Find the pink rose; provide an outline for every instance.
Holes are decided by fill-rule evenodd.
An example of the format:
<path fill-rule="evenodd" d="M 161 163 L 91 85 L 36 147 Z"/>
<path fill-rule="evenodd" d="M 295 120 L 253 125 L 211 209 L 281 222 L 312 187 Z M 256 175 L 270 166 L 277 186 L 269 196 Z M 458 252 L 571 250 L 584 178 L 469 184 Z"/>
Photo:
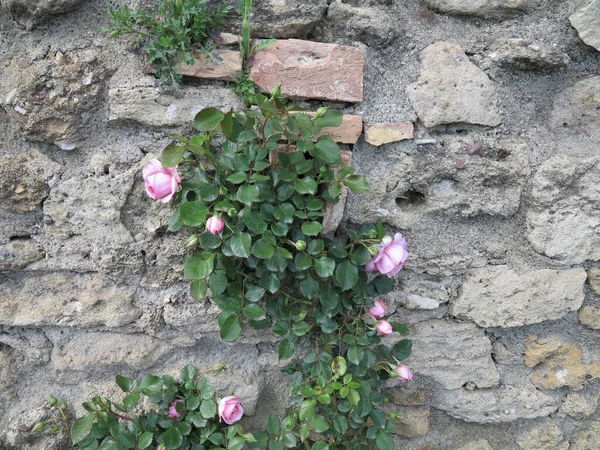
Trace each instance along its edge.
<path fill-rule="evenodd" d="M 217 216 L 212 216 L 207 220 L 206 225 L 206 230 L 212 234 L 215 235 L 219 233 L 224 229 L 225 223 L 223 219 Z"/>
<path fill-rule="evenodd" d="M 218 414 L 221 419 L 226 423 L 230 425 L 240 420 L 243 414 L 243 408 L 241 404 L 242 399 L 238 396 L 227 396 L 222 399 L 219 403 L 218 408 Z"/>
<path fill-rule="evenodd" d="M 388 322 L 384 320 L 382 320 L 377 323 L 376 328 L 379 333 L 383 335 L 388 335 L 392 333 L 393 331 L 392 325 Z"/>
<path fill-rule="evenodd" d="M 370 272 L 376 269 L 382 274 L 384 274 L 391 278 L 397 273 L 399 272 L 408 257 L 407 244 L 402 234 L 396 232 L 393 241 L 391 237 L 387 236 L 383 238 L 379 252 L 366 266 L 366 270 Z"/>
<path fill-rule="evenodd" d="M 384 303 L 379 300 L 375 300 L 374 305 L 374 306 L 368 309 L 368 310 L 372 317 L 377 318 L 379 318 L 384 317 L 387 311 L 387 308 Z"/>
<path fill-rule="evenodd" d="M 185 400 L 179 399 L 178 400 L 174 400 L 170 406 L 168 412 L 168 417 L 172 419 L 177 419 L 182 416 L 181 415 L 181 414 L 177 412 L 176 405 L 179 403 L 181 403 Z"/>
<path fill-rule="evenodd" d="M 414 376 L 410 369 L 407 366 L 400 364 L 394 370 L 398 376 L 399 379 L 404 382 L 408 382 L 413 380 Z"/>
<path fill-rule="evenodd" d="M 152 198 L 160 201 L 166 203 L 172 200 L 176 193 L 181 180 L 177 172 L 176 168 L 163 168 L 161 162 L 156 159 L 152 159 L 143 167 L 143 175 L 147 194 Z"/>

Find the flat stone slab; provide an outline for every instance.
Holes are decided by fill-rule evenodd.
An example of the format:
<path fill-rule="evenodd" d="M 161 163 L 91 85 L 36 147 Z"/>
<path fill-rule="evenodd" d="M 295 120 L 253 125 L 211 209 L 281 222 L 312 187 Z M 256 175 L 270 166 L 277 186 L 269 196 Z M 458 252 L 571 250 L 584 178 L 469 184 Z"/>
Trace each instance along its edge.
<path fill-rule="evenodd" d="M 539 0 L 512 0 L 508 1 L 504 0 L 425 0 L 425 5 L 438 11 L 455 15 L 465 15 L 493 19 L 504 19 L 509 18 L 520 12 L 530 9 L 536 5 Z"/>
<path fill-rule="evenodd" d="M 483 330 L 471 323 L 462 323 L 444 320 L 429 320 L 415 324 L 412 330 L 411 337 L 413 341 L 412 354 L 407 360 L 407 364 L 418 374 L 429 377 L 440 384 L 446 389 L 456 389 L 467 383 L 472 383 L 481 388 L 498 385 L 500 377 L 491 358 L 492 347 L 489 338 L 485 335 Z"/>
<path fill-rule="evenodd" d="M 547 269 L 533 270 L 520 274 L 506 266 L 489 266 L 484 268 L 471 270 L 466 275 L 459 296 L 450 306 L 450 314 L 460 318 L 471 320 L 481 327 L 513 327 L 559 319 L 569 312 L 579 310 L 584 298 L 583 288 L 587 273 L 582 268 L 562 270 Z"/>
<path fill-rule="evenodd" d="M 461 47 L 454 43 L 439 41 L 424 49 L 420 54 L 421 66 L 420 75 L 417 81 L 409 85 L 406 90 L 413 108 L 426 127 L 432 127 L 437 125 L 455 123 L 466 123 L 489 126 L 496 126 L 503 122 L 497 105 L 498 101 L 494 85 L 485 73 L 471 62 Z"/>
<path fill-rule="evenodd" d="M 529 419 L 547 416 L 558 409 L 558 400 L 537 390 L 532 386 L 528 389 L 512 386 L 504 386 L 500 388 L 469 391 L 465 389 L 449 390 L 442 390 L 433 395 L 432 406 L 445 412 L 453 417 L 467 422 L 480 423 L 497 423 L 510 422 L 520 419 Z"/>
<path fill-rule="evenodd" d="M 365 123 L 364 129 L 366 142 L 377 147 L 385 144 L 414 138 L 413 137 L 414 126 L 412 122 L 387 122 L 383 123 Z"/>
<path fill-rule="evenodd" d="M 600 0 L 592 0 L 569 17 L 570 22 L 577 31 L 581 39 L 588 45 L 600 50 Z"/>
<path fill-rule="evenodd" d="M 251 78 L 263 92 L 270 92 L 275 86 L 282 84 L 281 93 L 292 98 L 314 99 L 347 102 L 361 102 L 363 98 L 363 84 L 364 54 L 359 48 L 334 44 L 313 42 L 302 40 L 291 39 L 289 40 L 280 40 L 260 51 L 255 56 L 251 68 Z"/>
<path fill-rule="evenodd" d="M 109 121 L 133 121 L 152 128 L 165 127 L 192 126 L 195 115 L 204 108 L 213 107 L 226 111 L 230 109 L 241 110 L 244 106 L 240 99 L 229 89 L 211 86 L 201 87 L 185 87 L 182 98 L 176 98 L 171 95 L 161 93 L 158 88 L 147 86 L 114 88 L 109 89 Z"/>
<path fill-rule="evenodd" d="M 200 54 L 196 55 L 194 64 L 188 65 L 183 63 L 179 67 L 180 73 L 185 76 L 207 79 L 212 79 L 230 81 L 235 81 L 242 69 L 242 57 L 240 51 L 226 50 L 221 50 L 217 52 L 215 60 Z"/>

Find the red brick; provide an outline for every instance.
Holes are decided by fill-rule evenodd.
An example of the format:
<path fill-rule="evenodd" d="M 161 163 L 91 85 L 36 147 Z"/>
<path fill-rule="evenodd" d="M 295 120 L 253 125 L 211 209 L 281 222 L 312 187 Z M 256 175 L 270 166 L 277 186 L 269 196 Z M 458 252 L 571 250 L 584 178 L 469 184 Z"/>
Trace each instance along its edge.
<path fill-rule="evenodd" d="M 269 92 L 278 84 L 282 84 L 281 93 L 292 98 L 303 98 L 349 102 L 361 102 L 363 98 L 363 85 L 364 53 L 359 49 L 354 47 L 292 39 L 288 40 L 280 40 L 260 51 L 255 56 L 251 68 L 251 78 L 263 92 Z"/>

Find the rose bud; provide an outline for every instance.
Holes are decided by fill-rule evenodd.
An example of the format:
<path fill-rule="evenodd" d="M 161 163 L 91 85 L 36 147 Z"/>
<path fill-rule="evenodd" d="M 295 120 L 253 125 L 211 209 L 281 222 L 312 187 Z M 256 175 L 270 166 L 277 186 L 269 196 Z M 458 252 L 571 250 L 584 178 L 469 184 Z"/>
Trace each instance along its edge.
<path fill-rule="evenodd" d="M 160 201 L 166 203 L 172 200 L 176 193 L 181 180 L 177 172 L 176 168 L 163 168 L 161 162 L 156 159 L 152 159 L 143 167 L 143 176 L 145 184 L 145 188 L 148 195 L 152 198 Z"/>
<path fill-rule="evenodd" d="M 206 225 L 206 230 L 212 234 L 215 235 L 219 233 L 224 229 L 225 223 L 223 219 L 217 216 L 212 216 L 207 220 Z"/>
<path fill-rule="evenodd" d="M 393 331 L 392 325 L 388 322 L 384 320 L 382 320 L 377 323 L 376 328 L 379 333 L 383 335 L 388 335 L 392 333 Z"/>
<path fill-rule="evenodd" d="M 218 413 L 220 420 L 222 420 L 226 423 L 230 425 L 240 420 L 243 414 L 243 408 L 241 403 L 242 399 L 238 396 L 227 396 L 222 399 L 219 403 L 218 408 Z"/>
<path fill-rule="evenodd" d="M 387 311 L 387 308 L 384 303 L 379 300 L 375 300 L 374 305 L 374 306 L 368 309 L 369 312 L 372 317 L 376 318 L 380 318 L 385 316 Z"/>
<path fill-rule="evenodd" d="M 192 235 L 186 240 L 185 247 L 191 247 L 197 245 L 199 241 L 199 236 L 197 235 Z"/>
<path fill-rule="evenodd" d="M 172 419 L 177 419 L 182 416 L 181 415 L 178 411 L 177 413 L 176 404 L 181 403 L 185 400 L 179 399 L 173 401 L 169 408 L 168 413 L 168 417 Z"/>
<path fill-rule="evenodd" d="M 407 244 L 402 234 L 396 233 L 393 240 L 391 237 L 387 236 L 383 238 L 379 252 L 364 268 L 368 271 L 378 270 L 381 274 L 385 274 L 390 278 L 399 272 L 408 257 Z"/>
<path fill-rule="evenodd" d="M 410 369 L 405 365 L 400 364 L 393 370 L 396 372 L 397 376 L 400 380 L 404 382 L 408 382 L 413 380 L 414 376 Z"/>

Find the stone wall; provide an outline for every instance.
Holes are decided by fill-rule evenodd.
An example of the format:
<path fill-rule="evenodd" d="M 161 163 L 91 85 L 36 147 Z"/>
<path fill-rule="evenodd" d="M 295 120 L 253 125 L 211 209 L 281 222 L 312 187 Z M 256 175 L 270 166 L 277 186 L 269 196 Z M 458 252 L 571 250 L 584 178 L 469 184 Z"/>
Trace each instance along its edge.
<path fill-rule="evenodd" d="M 417 372 L 413 386 L 391 387 L 392 398 L 406 414 L 398 429 L 397 449 L 596 450 L 600 447 L 600 264 L 600 0 L 347 0 L 256 0 L 255 36 L 304 39 L 357 46 L 366 56 L 362 103 L 332 103 L 347 114 L 360 115 L 370 131 L 353 146 L 353 165 L 371 181 L 370 193 L 349 196 L 344 221 L 355 224 L 382 219 L 389 231 L 405 233 L 411 256 L 387 301 L 395 310 L 395 319 L 410 324 L 415 348 L 408 364 Z M 58 448 L 59 442 L 51 437 L 33 438 L 17 430 L 47 414 L 44 404 L 50 392 L 76 406 L 93 394 L 118 395 L 114 376 L 177 372 L 188 361 L 204 368 L 223 361 L 229 369 L 214 380 L 223 392 L 234 390 L 246 399 L 247 427 L 260 426 L 266 414 L 283 411 L 287 399 L 286 376 L 280 373 L 273 335 L 249 332 L 233 345 L 220 343 L 216 327 L 217 308 L 208 301 L 194 303 L 182 278 L 185 236 L 165 232 L 169 209 L 145 196 L 140 168 L 169 142 L 169 135 L 189 132 L 194 111 L 207 106 L 240 107 L 240 102 L 222 81 L 192 81 L 179 100 L 160 92 L 127 41 L 113 41 L 95 28 L 108 21 L 104 0 L 0 0 L 0 449 Z M 377 131 L 396 121 L 392 138 Z M 323 102 L 300 102 L 313 110 Z M 134 6 L 153 1 L 121 0 Z M 237 32 L 235 16 L 227 31 Z"/>

